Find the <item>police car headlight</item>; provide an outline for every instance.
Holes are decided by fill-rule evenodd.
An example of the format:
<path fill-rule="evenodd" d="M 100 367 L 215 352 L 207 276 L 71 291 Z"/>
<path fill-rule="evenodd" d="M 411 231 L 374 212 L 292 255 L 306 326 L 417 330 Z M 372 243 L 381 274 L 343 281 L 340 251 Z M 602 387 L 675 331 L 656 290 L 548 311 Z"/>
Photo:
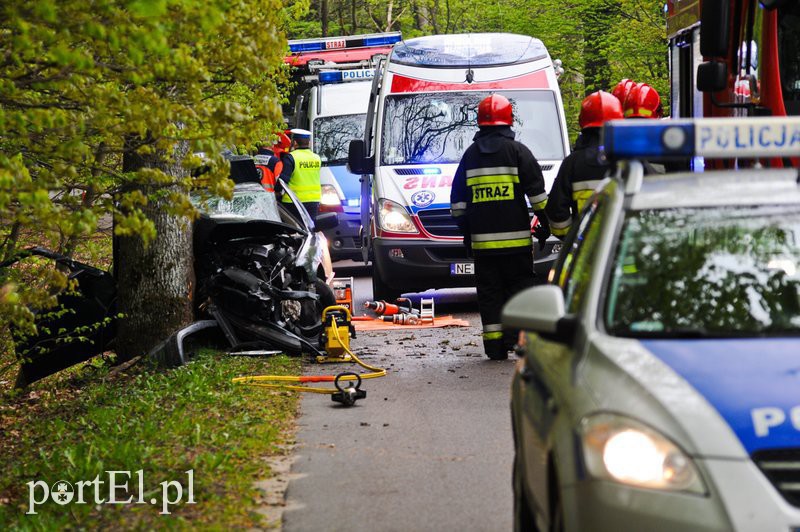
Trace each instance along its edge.
<path fill-rule="evenodd" d="M 581 423 L 582 446 L 587 470 L 595 478 L 605 479 L 636 487 L 674 491 L 686 491 L 701 494 L 706 493 L 706 489 L 694 463 L 691 458 L 666 437 L 653 429 L 632 419 L 612 414 L 598 414 L 583 419 Z"/>
<path fill-rule="evenodd" d="M 379 201 L 378 211 L 379 217 L 379 224 L 382 229 L 388 231 L 402 233 L 416 233 L 418 232 L 410 216 L 402 206 L 395 202 L 385 199 Z"/>
<path fill-rule="evenodd" d="M 341 200 L 334 186 L 329 184 L 322 184 L 321 187 L 321 196 L 320 203 L 323 205 L 333 206 L 337 206 L 341 205 Z"/>

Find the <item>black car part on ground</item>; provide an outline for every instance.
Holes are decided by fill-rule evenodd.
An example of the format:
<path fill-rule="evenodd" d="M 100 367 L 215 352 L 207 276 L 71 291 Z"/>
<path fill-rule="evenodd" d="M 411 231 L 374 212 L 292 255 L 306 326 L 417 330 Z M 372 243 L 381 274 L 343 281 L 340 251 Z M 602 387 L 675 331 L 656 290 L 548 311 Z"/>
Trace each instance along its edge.
<path fill-rule="evenodd" d="M 27 336 L 18 331 L 13 331 L 16 353 L 22 364 L 16 386 L 22 387 L 106 351 L 111 347 L 116 336 L 116 287 L 112 274 L 43 248 L 35 247 L 24 251 L 0 264 L 0 268 L 5 268 L 33 255 L 49 258 L 68 270 L 68 279 L 77 282 L 76 290 L 57 295 L 57 307 L 53 311 L 37 312 L 37 334 Z M 82 331 L 78 336 L 73 333 L 77 330 Z"/>

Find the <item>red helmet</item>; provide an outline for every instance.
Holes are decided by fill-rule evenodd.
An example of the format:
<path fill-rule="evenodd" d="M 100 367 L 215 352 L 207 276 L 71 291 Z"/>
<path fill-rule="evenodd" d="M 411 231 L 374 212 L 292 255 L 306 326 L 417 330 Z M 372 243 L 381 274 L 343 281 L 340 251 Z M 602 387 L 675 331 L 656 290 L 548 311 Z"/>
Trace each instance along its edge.
<path fill-rule="evenodd" d="M 625 100 L 624 105 L 624 112 L 625 118 L 662 118 L 662 111 L 660 97 L 656 90 L 650 86 L 644 83 L 640 83 L 632 88 Z"/>
<path fill-rule="evenodd" d="M 624 105 L 625 100 L 628 94 L 631 90 L 636 84 L 634 81 L 626 78 L 624 78 L 616 85 L 612 91 L 612 94 L 619 100 L 621 105 Z"/>
<path fill-rule="evenodd" d="M 513 125 L 512 106 L 508 99 L 501 95 L 497 94 L 492 94 L 481 101 L 478 107 L 478 126 Z"/>
<path fill-rule="evenodd" d="M 288 151 L 291 145 L 291 141 L 288 133 L 284 132 L 278 132 L 277 135 L 277 140 L 273 143 L 272 148 L 275 155 Z"/>
<path fill-rule="evenodd" d="M 583 100 L 579 117 L 579 122 L 580 128 L 601 127 L 607 120 L 619 119 L 623 118 L 622 106 L 618 99 L 608 92 L 601 91 L 597 91 L 592 93 Z"/>

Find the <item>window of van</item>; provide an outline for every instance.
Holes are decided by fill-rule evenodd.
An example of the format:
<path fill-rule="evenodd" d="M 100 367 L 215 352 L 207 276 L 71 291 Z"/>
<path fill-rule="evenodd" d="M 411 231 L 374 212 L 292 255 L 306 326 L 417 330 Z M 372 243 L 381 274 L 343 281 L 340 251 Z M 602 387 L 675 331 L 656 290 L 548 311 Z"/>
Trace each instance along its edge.
<path fill-rule="evenodd" d="M 438 92 L 388 95 L 385 101 L 381 150 L 381 162 L 388 165 L 411 164 L 435 164 L 458 163 L 477 131 L 477 108 L 480 101 L 492 92 L 470 91 L 466 92 Z M 504 96 L 511 101 L 514 111 L 514 129 L 517 139 L 530 149 L 538 160 L 561 160 L 564 156 L 563 138 L 555 93 L 549 90 L 532 91 L 493 91 Z"/>
<path fill-rule="evenodd" d="M 313 151 L 319 155 L 324 166 L 342 165 L 347 162 L 350 140 L 363 138 L 366 121 L 366 113 L 358 114 L 318 117 L 313 122 Z"/>

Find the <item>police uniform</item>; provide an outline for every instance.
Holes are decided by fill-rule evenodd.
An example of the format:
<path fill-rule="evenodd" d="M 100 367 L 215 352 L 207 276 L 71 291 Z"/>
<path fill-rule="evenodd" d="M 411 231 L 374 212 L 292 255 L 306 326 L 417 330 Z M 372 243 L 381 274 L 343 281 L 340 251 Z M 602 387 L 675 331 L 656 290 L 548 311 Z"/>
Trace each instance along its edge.
<path fill-rule="evenodd" d="M 544 178 L 539 164 L 529 149 L 514 139 L 514 134 L 509 126 L 483 126 L 475 136 L 473 144 L 466 150 L 455 173 L 451 191 L 451 211 L 475 260 L 479 309 L 483 326 L 483 341 L 486 354 L 492 359 L 504 359 L 515 340 L 513 333 L 508 332 L 504 338 L 500 320 L 501 310 L 506 301 L 517 292 L 533 284 L 534 275 L 530 218 L 526 197 L 535 211 L 542 211 L 547 203 Z"/>
<path fill-rule="evenodd" d="M 566 157 L 563 161 L 550 193 L 546 210 L 552 234 L 561 238 L 567 234 L 571 226 L 573 217 L 576 217 L 599 184 L 605 177 L 609 169 L 609 164 L 599 158 L 600 136 L 601 128 L 597 127 L 583 129 L 571 154 Z"/>
<path fill-rule="evenodd" d="M 320 178 L 321 158 L 309 148 L 304 148 L 296 148 L 282 158 L 283 168 L 280 176 L 287 184 L 305 207 L 312 219 L 316 218 L 321 198 L 321 189 Z M 298 137 L 310 138 L 310 132 L 303 130 L 292 130 L 293 136 Z M 291 205 L 291 200 L 288 195 L 284 194 L 281 201 Z"/>

